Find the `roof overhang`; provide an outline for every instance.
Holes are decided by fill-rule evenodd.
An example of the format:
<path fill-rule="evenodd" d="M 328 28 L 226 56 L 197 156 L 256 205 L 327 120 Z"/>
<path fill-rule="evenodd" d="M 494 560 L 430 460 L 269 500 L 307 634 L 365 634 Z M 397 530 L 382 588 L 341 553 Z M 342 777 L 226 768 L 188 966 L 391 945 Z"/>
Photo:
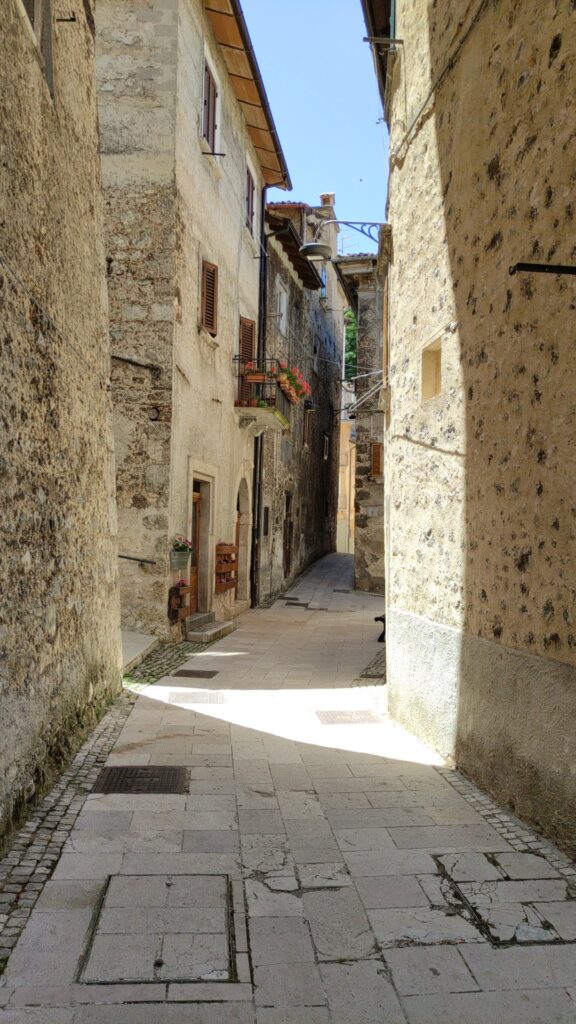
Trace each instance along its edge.
<path fill-rule="evenodd" d="M 378 266 L 378 255 L 364 253 L 338 257 L 332 261 L 338 278 L 352 308 L 357 312 L 358 308 L 358 291 L 360 283 L 365 280 L 373 278 Z"/>
<path fill-rule="evenodd" d="M 300 254 L 300 248 L 303 242 L 289 217 L 284 217 L 275 214 L 269 207 L 266 212 L 266 222 L 272 230 L 271 232 L 282 247 L 286 255 L 303 284 L 307 289 L 318 290 L 322 284 L 321 278 L 313 264 L 305 257 Z"/>
<path fill-rule="evenodd" d="M 373 40 L 370 44 L 372 52 L 382 105 L 385 112 L 386 82 L 390 52 L 387 47 L 378 45 L 374 40 L 392 38 L 394 34 L 394 25 L 392 13 L 393 0 L 361 0 L 368 38 Z"/>
<path fill-rule="evenodd" d="M 244 115 L 249 133 L 258 157 L 266 185 L 290 190 L 292 186 L 287 166 L 272 115 L 261 75 L 240 4 L 237 0 L 204 0 L 204 7 L 225 62 L 233 89 Z"/>

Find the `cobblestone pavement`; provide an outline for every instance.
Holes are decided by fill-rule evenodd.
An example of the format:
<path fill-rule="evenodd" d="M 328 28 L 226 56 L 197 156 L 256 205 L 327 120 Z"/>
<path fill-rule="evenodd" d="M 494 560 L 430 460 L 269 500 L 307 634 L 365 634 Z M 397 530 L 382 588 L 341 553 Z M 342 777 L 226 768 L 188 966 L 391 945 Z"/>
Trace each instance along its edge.
<path fill-rule="evenodd" d="M 437 1024 L 561 1024 L 576 1021 L 576 871 L 564 856 L 480 792 L 385 715 L 385 686 L 362 681 L 362 670 L 381 653 L 373 598 L 350 590 L 351 562 L 346 556 L 328 556 L 270 608 L 247 612 L 235 633 L 206 650 L 185 653 L 187 661 L 162 676 L 119 702 L 17 840 L 3 865 L 12 878 L 3 889 L 10 907 L 16 895 L 23 917 L 11 917 L 8 965 L 0 982 L 0 1024 Z M 108 767 L 155 770 L 175 769 L 173 792 L 95 792 L 91 788 L 104 761 Z"/>

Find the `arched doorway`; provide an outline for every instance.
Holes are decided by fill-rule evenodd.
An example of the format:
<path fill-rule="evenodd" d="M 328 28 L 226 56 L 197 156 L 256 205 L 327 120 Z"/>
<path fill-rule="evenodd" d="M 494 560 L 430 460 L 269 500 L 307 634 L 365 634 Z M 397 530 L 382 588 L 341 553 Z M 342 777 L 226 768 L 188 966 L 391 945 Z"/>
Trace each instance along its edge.
<path fill-rule="evenodd" d="M 242 479 L 239 485 L 236 508 L 236 545 L 238 549 L 238 583 L 235 594 L 238 601 L 247 601 L 250 596 L 250 527 L 251 523 L 250 502 L 250 493 L 246 480 Z"/>

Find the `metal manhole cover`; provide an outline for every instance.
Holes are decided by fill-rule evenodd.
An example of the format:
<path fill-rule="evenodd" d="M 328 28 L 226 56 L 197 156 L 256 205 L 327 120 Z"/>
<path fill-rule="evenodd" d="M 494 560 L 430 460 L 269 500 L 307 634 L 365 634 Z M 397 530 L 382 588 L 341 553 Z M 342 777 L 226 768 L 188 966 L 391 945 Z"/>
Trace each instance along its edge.
<path fill-rule="evenodd" d="M 212 679 L 219 673 L 216 671 L 207 671 L 183 669 L 174 672 L 172 675 L 175 677 L 197 678 Z"/>
<path fill-rule="evenodd" d="M 184 794 L 188 792 L 188 775 L 186 767 L 164 766 L 115 766 L 102 768 L 93 788 L 93 792 L 106 793 L 149 794 L 157 793 Z"/>
<path fill-rule="evenodd" d="M 194 691 L 190 693 L 180 693 L 176 691 L 172 691 L 169 696 L 169 703 L 206 704 L 219 705 L 228 703 L 227 698 L 219 692 L 214 692 Z"/>
<path fill-rule="evenodd" d="M 322 724 L 326 725 L 337 724 L 380 724 L 382 720 L 376 713 L 368 710 L 338 710 L 334 711 L 316 711 L 316 714 Z"/>

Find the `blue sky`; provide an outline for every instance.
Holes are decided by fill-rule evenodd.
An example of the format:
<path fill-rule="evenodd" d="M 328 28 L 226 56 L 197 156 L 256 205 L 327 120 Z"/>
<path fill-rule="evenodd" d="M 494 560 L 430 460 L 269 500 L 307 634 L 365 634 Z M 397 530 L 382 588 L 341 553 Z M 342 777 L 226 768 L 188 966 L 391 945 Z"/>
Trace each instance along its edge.
<path fill-rule="evenodd" d="M 361 40 L 366 32 L 359 0 L 290 0 L 286 5 L 274 0 L 242 0 L 242 6 L 294 187 L 292 193 L 270 190 L 270 199 L 290 199 L 318 205 L 321 192 L 336 192 L 336 216 L 348 220 L 384 220 L 387 182 L 387 130 L 380 120 L 382 112 L 369 46 Z M 358 233 L 342 228 L 340 238 L 345 251 L 367 251 L 371 248 Z"/>

